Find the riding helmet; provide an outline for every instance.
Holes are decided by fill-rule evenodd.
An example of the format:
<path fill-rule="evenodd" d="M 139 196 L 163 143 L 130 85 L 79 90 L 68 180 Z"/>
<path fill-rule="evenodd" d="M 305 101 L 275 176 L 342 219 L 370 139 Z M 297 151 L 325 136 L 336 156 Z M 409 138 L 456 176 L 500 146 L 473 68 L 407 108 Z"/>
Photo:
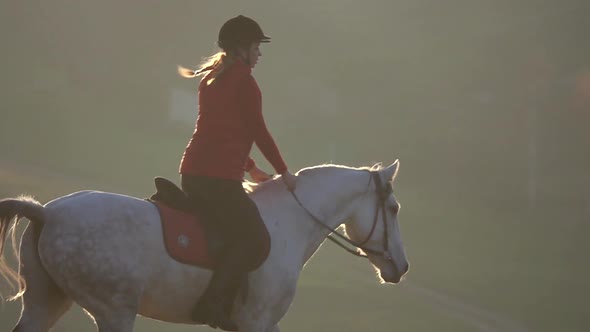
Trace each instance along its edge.
<path fill-rule="evenodd" d="M 253 42 L 270 42 L 271 38 L 265 35 L 257 22 L 252 19 L 242 15 L 239 15 L 230 19 L 224 23 L 219 32 L 218 41 L 218 46 L 224 50 L 230 50 L 238 48 L 236 47 L 247 45 Z"/>

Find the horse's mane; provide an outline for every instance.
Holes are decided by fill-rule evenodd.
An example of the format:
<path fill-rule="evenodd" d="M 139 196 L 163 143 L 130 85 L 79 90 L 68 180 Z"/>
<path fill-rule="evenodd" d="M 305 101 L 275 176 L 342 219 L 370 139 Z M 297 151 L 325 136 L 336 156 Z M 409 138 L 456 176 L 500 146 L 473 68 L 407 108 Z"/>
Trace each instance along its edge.
<path fill-rule="evenodd" d="M 296 174 L 298 176 L 303 176 L 317 172 L 318 170 L 322 170 L 330 168 L 334 168 L 351 170 L 366 171 L 378 171 L 384 168 L 381 163 L 377 163 L 372 166 L 368 166 L 354 167 L 349 166 L 326 163 L 326 164 L 317 165 L 304 168 L 300 169 Z M 255 183 L 247 180 L 242 183 L 245 190 L 249 193 L 253 193 L 278 179 L 278 175 L 272 178 L 274 179 L 261 183 Z"/>

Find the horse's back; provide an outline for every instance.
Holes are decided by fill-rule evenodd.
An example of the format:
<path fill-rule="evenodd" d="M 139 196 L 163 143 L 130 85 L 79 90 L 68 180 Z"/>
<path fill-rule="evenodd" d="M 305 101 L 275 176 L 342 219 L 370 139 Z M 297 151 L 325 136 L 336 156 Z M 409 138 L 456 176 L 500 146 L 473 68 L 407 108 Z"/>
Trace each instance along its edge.
<path fill-rule="evenodd" d="M 127 242 L 132 242 L 133 238 L 146 235 L 160 229 L 159 215 L 155 206 L 148 201 L 130 196 L 120 194 L 88 190 L 74 193 L 56 199 L 46 204 L 44 210 L 46 219 L 41 236 L 49 238 L 53 236 L 62 237 L 68 236 L 90 241 L 90 240 L 108 243 L 109 239 L 125 237 Z M 141 240 L 147 240 L 144 236 Z"/>
<path fill-rule="evenodd" d="M 144 224 L 156 221 L 158 216 L 157 211 L 152 204 L 144 200 L 130 196 L 119 194 L 106 192 L 86 190 L 74 193 L 61 197 L 49 202 L 45 205 L 46 227 L 56 226 L 61 228 L 65 227 L 78 228 L 103 226 L 108 228 L 133 224 Z"/>
<path fill-rule="evenodd" d="M 121 194 L 100 191 L 92 190 L 85 190 L 72 193 L 55 199 L 44 205 L 52 214 L 54 210 L 60 210 L 61 213 L 64 210 L 74 210 L 78 211 L 83 210 L 106 209 L 111 209 L 123 206 L 129 209 L 136 209 L 141 210 L 152 205 L 145 200 L 130 196 Z"/>

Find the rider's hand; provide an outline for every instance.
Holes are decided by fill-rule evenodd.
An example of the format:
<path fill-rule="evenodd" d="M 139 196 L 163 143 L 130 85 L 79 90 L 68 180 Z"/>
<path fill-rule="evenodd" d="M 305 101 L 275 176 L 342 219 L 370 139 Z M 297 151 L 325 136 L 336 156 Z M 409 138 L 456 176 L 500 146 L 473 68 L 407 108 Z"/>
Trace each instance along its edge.
<path fill-rule="evenodd" d="M 259 183 L 266 181 L 271 179 L 271 176 L 257 167 L 258 166 L 253 166 L 248 173 L 254 182 Z"/>
<path fill-rule="evenodd" d="M 289 172 L 290 171 L 287 171 L 283 173 L 282 172 L 281 176 L 288 190 L 291 191 L 295 190 L 296 187 L 297 177 Z"/>

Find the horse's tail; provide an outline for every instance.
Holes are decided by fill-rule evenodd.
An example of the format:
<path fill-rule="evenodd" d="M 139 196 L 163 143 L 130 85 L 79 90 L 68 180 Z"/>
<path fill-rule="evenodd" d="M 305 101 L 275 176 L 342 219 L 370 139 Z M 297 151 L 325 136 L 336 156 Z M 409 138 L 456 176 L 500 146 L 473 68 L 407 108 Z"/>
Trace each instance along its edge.
<path fill-rule="evenodd" d="M 26 286 L 24 280 L 19 273 L 10 267 L 5 260 L 3 253 L 6 239 L 9 233 L 11 233 L 12 247 L 14 255 L 20 266 L 20 262 L 16 238 L 16 226 L 22 217 L 25 217 L 31 221 L 35 230 L 36 234 L 40 234 L 44 221 L 44 209 L 43 205 L 31 197 L 26 196 L 22 196 L 18 198 L 8 198 L 0 200 L 0 275 L 12 286 L 18 285 L 19 292 L 8 300 L 16 299 L 24 293 Z M 12 224 L 12 228 L 9 227 Z M 16 222 L 12 223 L 13 220 Z"/>

